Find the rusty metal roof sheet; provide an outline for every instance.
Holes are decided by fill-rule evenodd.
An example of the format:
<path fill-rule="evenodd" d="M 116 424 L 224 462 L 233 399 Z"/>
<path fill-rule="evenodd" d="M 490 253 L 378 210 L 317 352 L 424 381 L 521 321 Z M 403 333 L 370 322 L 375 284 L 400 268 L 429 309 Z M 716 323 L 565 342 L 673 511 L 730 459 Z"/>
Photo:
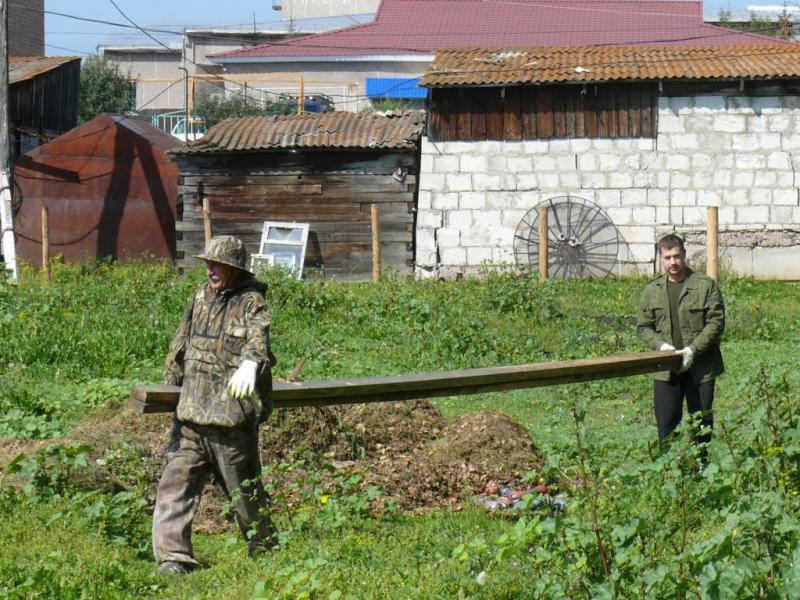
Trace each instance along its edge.
<path fill-rule="evenodd" d="M 257 116 L 228 119 L 212 127 L 204 137 L 186 147 L 173 150 L 174 154 L 191 154 L 292 149 L 413 149 L 421 135 L 424 123 L 424 113 L 420 111 L 398 111 L 382 113 L 358 113 L 346 112 L 312 113 L 301 115 Z"/>
<path fill-rule="evenodd" d="M 800 44 L 693 46 L 579 46 L 541 47 L 522 49 L 451 49 L 439 51 L 419 84 L 426 87 L 484 85 L 580 83 L 626 80 L 694 79 L 779 79 L 800 77 Z"/>
<path fill-rule="evenodd" d="M 31 79 L 37 76 L 57 68 L 67 63 L 75 61 L 81 61 L 80 57 L 74 56 L 49 56 L 45 57 L 37 56 L 32 57 L 9 57 L 9 84 L 12 85 L 16 83 Z"/>

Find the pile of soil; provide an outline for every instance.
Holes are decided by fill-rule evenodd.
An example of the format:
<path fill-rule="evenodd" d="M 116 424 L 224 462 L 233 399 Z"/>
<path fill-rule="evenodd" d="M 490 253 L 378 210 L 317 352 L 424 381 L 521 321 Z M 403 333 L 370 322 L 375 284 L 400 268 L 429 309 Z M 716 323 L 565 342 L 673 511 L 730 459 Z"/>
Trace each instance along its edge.
<path fill-rule="evenodd" d="M 458 510 L 491 481 L 512 486 L 519 484 L 526 473 L 541 466 L 541 456 L 524 427 L 499 412 L 489 411 L 462 416 L 449 423 L 429 401 L 419 401 L 357 405 L 276 411 L 259 431 L 263 465 L 279 465 L 307 452 L 361 475 L 364 487 L 379 486 L 400 510 L 418 513 L 444 508 Z M 124 445 L 137 448 L 142 454 L 143 475 L 149 481 L 148 500 L 153 502 L 171 428 L 171 415 L 138 415 L 117 405 L 109 405 L 96 411 L 63 440 L 53 440 L 47 443 L 83 442 L 94 449 L 93 458 L 103 457 L 109 449 Z M 195 530 L 209 532 L 225 530 L 230 526 L 219 513 L 225 499 L 217 486 L 208 485 L 195 521 Z M 109 469 L 92 461 L 91 477 L 99 488 L 117 489 L 126 487 Z M 2 449 L 3 462 L 19 452 L 33 454 L 41 441 L 23 445 L 10 443 Z M 284 477 L 274 483 L 291 500 L 294 496 L 288 489 L 294 478 Z"/>
<path fill-rule="evenodd" d="M 541 456 L 524 427 L 499 412 L 489 411 L 462 416 L 448 423 L 437 409 L 427 401 L 418 401 L 278 411 L 261 431 L 262 461 L 266 464 L 289 460 L 292 453 L 306 449 L 324 453 L 335 464 L 341 464 L 362 476 L 364 487 L 379 486 L 403 511 L 420 512 L 443 508 L 458 509 L 490 481 L 505 485 L 518 485 L 526 473 L 541 466 Z"/>
<path fill-rule="evenodd" d="M 425 442 L 409 453 L 375 461 L 364 472 L 365 479 L 382 488 L 394 499 L 402 510 L 420 512 L 443 507 L 458 509 L 472 496 L 479 494 L 490 481 L 509 486 L 519 485 L 525 473 L 541 466 L 541 458 L 528 433 L 522 426 L 501 413 L 493 410 L 462 416 L 447 424 L 438 436 Z"/>

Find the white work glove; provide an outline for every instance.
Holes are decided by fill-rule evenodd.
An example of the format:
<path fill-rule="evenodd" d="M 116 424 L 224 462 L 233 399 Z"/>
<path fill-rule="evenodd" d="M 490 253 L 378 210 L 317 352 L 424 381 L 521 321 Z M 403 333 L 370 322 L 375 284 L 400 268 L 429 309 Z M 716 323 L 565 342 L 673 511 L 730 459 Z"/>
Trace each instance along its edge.
<path fill-rule="evenodd" d="M 666 351 L 675 351 L 676 349 L 671 345 L 667 343 L 663 343 L 659 348 L 659 351 L 665 352 Z"/>
<path fill-rule="evenodd" d="M 692 366 L 694 358 L 694 353 L 690 347 L 686 347 L 681 350 L 675 352 L 682 356 L 682 364 L 681 368 L 678 372 L 683 372 L 687 370 Z"/>
<path fill-rule="evenodd" d="M 257 362 L 248 359 L 245 359 L 237 370 L 231 377 L 228 386 L 229 391 L 234 398 L 243 398 L 249 396 L 253 392 L 255 388 L 257 368 Z"/>

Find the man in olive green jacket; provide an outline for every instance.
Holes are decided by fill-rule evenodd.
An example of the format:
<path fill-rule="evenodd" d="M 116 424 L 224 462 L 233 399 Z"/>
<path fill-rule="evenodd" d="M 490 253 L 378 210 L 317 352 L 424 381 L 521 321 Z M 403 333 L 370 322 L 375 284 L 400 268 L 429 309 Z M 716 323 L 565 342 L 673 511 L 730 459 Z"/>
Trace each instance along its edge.
<path fill-rule="evenodd" d="M 676 372 L 663 372 L 655 374 L 654 391 L 654 408 L 660 444 L 681 422 L 684 397 L 690 414 L 700 413 L 700 429 L 692 431 L 693 440 L 700 445 L 701 460 L 705 462 L 713 424 L 712 408 L 715 380 L 724 370 L 720 344 L 725 325 L 724 303 L 719 288 L 714 280 L 687 268 L 684 241 L 676 235 L 666 235 L 658 243 L 659 258 L 665 273 L 648 284 L 642 293 L 637 316 L 637 332 L 640 338 L 653 349 L 664 351 L 674 351 L 682 356 L 682 367 Z"/>

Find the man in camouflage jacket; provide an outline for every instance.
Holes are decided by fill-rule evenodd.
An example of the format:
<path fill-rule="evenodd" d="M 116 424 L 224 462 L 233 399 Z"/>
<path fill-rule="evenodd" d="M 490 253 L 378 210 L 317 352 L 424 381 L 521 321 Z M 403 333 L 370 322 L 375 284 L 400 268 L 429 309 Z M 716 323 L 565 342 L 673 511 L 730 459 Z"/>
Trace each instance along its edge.
<path fill-rule="evenodd" d="M 682 364 L 678 372 L 656 372 L 654 386 L 654 406 L 660 444 L 681 423 L 684 397 L 690 414 L 700 413 L 700 429 L 693 428 L 691 433 L 695 442 L 699 444 L 701 462 L 705 462 L 713 424 L 712 406 L 714 397 L 715 380 L 724 370 L 720 344 L 725 325 L 725 311 L 722 295 L 715 281 L 688 268 L 685 261 L 686 253 L 682 238 L 675 235 L 666 235 L 658 243 L 659 258 L 665 273 L 648 284 L 642 293 L 637 316 L 637 334 L 651 348 L 663 351 L 674 351 L 682 356 Z"/>
<path fill-rule="evenodd" d="M 212 473 L 230 500 L 234 515 L 252 553 L 275 546 L 276 533 L 267 510 L 268 498 L 261 482 L 258 446 L 258 424 L 272 411 L 270 367 L 274 359 L 269 349 L 270 312 L 265 303 L 266 286 L 256 281 L 247 268 L 247 252 L 242 242 L 233 236 L 220 236 L 212 239 L 198 258 L 206 260 L 208 282 L 193 295 L 169 348 L 164 379 L 167 384 L 182 386 L 167 454 L 168 461 L 159 483 L 153 519 L 153 549 L 161 574 L 181 574 L 199 565 L 192 554 L 191 525 L 204 485 Z"/>

